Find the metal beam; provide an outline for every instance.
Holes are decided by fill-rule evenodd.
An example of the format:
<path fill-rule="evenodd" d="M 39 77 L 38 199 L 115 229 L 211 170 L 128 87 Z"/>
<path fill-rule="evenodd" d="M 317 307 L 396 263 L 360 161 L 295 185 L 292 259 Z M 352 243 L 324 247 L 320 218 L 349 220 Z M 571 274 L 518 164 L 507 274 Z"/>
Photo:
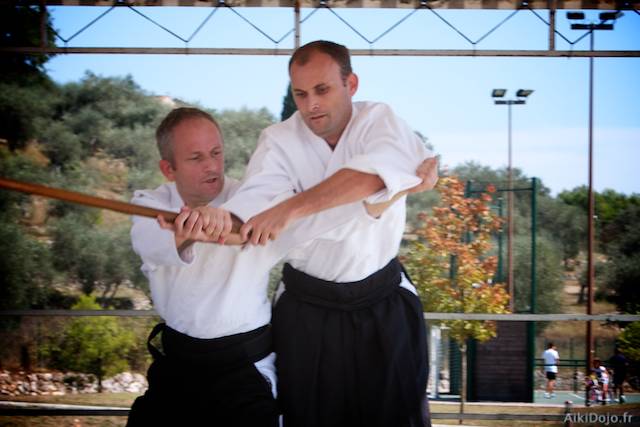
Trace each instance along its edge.
<path fill-rule="evenodd" d="M 0 47 L 0 55 L 7 54 L 130 54 L 141 55 L 145 54 L 158 55 L 224 55 L 259 56 L 289 56 L 293 53 L 293 49 L 263 48 L 156 48 L 134 47 L 129 48 L 115 47 L 61 47 L 51 48 L 29 47 Z M 640 57 L 640 51 L 632 50 L 603 50 L 599 51 L 577 50 L 500 50 L 440 49 L 423 50 L 419 49 L 350 49 L 351 56 L 395 56 L 402 57 L 407 56 L 422 57 L 561 57 L 620 57 Z"/>
<path fill-rule="evenodd" d="M 315 8 L 324 5 L 334 8 L 399 8 L 406 9 L 417 8 L 425 4 L 434 9 L 483 9 L 488 10 L 509 9 L 513 10 L 522 7 L 525 2 L 531 9 L 549 9 L 549 0 L 533 0 L 526 2 L 519 0 L 376 0 L 329 0 L 322 2 L 318 0 L 300 0 L 300 8 Z M 624 5 L 614 0 L 556 0 L 555 8 L 581 10 L 591 9 L 608 10 L 617 10 L 622 7 L 627 10 L 640 8 L 640 0 L 631 0 Z M 158 6 L 215 7 L 221 3 L 217 0 L 135 0 L 117 2 L 118 6 Z M 294 7 L 295 0 L 224 0 L 224 4 L 234 7 Z M 110 7 L 114 5 L 114 0 L 43 0 L 47 6 L 95 6 Z M 17 3 L 12 0 L 0 0 L 0 6 L 12 6 Z M 20 4 L 39 5 L 39 0 L 20 1 Z"/>
<path fill-rule="evenodd" d="M 423 313 L 424 320 L 485 320 L 508 321 L 594 321 L 629 322 L 640 321 L 640 315 L 622 314 L 617 314 L 613 313 L 592 315 L 580 314 L 498 314 L 472 313 L 431 313 Z M 132 317 L 144 317 L 159 316 L 154 310 L 83 310 L 47 309 L 24 309 L 22 310 L 4 310 L 0 311 L 0 317 L 15 316 L 33 316 L 37 317 L 48 316 L 72 317 L 97 316 Z"/>

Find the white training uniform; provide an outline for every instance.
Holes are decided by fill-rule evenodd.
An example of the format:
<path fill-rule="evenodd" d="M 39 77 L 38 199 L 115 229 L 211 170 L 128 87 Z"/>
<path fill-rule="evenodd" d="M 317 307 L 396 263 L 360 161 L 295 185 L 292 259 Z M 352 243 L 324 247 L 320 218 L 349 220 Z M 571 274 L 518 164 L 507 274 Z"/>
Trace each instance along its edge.
<path fill-rule="evenodd" d="M 297 112 L 286 121 L 270 126 L 261 133 L 257 148 L 250 161 L 241 187 L 223 207 L 246 221 L 269 205 L 281 193 L 306 191 L 343 168 L 377 175 L 384 181 L 386 188 L 367 199 L 371 203 L 385 202 L 399 192 L 419 184 L 420 180 L 416 175 L 416 169 L 424 159 L 433 155 L 414 132 L 383 103 L 355 102 L 351 118 L 334 150 L 321 138 L 312 133 Z M 312 276 L 332 282 L 350 282 L 360 280 L 379 270 L 398 254 L 406 219 L 405 198 L 395 203 L 377 219 L 364 215 L 340 228 L 317 238 L 312 242 L 289 253 L 286 259 L 294 268 Z M 401 286 L 416 291 L 404 276 Z M 336 232 L 346 237 L 336 239 Z"/>
<path fill-rule="evenodd" d="M 265 246 L 229 246 L 197 242 L 178 253 L 173 232 L 162 229 L 154 218 L 134 216 L 131 237 L 134 250 L 143 260 L 142 270 L 149 281 L 154 307 L 170 328 L 195 338 L 212 339 L 252 331 L 269 323 L 271 316 L 271 305 L 267 295 L 269 271 L 291 248 L 327 231 L 350 218 L 367 214 L 362 204 L 355 203 L 329 210 L 321 217 L 315 215 L 296 222 L 290 230 Z M 174 183 L 166 183 L 153 190 L 142 190 L 134 192 L 133 203 L 153 208 L 178 212 L 184 203 Z M 276 382 L 273 353 L 255 364 L 258 370 L 270 379 L 274 393 Z M 209 205 L 218 208 L 238 187 L 238 181 L 225 177 L 224 189 Z"/>
<path fill-rule="evenodd" d="M 546 372 L 558 373 L 558 369 L 557 362 L 559 359 L 559 354 L 554 348 L 549 348 L 543 352 L 542 357 L 544 359 L 545 371 Z"/>

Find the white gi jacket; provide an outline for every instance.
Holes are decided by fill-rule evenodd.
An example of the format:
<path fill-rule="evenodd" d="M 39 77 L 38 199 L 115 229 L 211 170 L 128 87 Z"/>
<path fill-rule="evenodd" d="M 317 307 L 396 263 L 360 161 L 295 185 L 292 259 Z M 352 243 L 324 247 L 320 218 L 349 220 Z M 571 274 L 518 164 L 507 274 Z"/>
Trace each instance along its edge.
<path fill-rule="evenodd" d="M 277 240 L 269 242 L 266 246 L 228 246 L 196 242 L 178 254 L 172 230 L 162 230 L 156 220 L 152 218 L 133 216 L 131 234 L 133 249 L 143 260 L 142 270 L 149 281 L 154 308 L 170 327 L 191 337 L 209 339 L 251 331 L 269 323 L 271 316 L 271 305 L 267 295 L 269 270 L 278 262 L 296 245 L 301 244 L 345 222 L 350 218 L 367 215 L 362 203 L 356 203 L 329 210 L 326 215 L 309 217 L 297 222 Z M 141 190 L 134 193 L 132 203 L 153 208 L 178 212 L 184 203 L 174 183 L 166 183 L 153 190 Z M 222 192 L 209 204 L 218 208 L 238 188 L 238 182 L 226 176 Z M 272 385 L 276 385 L 272 356 L 255 364 L 259 370 L 270 379 Z"/>
<path fill-rule="evenodd" d="M 240 189 L 222 206 L 245 221 L 270 205 L 279 194 L 307 190 L 343 168 L 379 175 L 387 187 L 367 200 L 372 203 L 386 201 L 399 192 L 419 184 L 420 180 L 416 175 L 416 169 L 424 159 L 433 155 L 414 132 L 383 103 L 355 102 L 350 120 L 334 150 L 321 138 L 312 133 L 297 112 L 286 121 L 270 126 L 261 133 L 257 149 L 251 159 Z M 311 243 L 288 254 L 287 259 L 293 267 L 315 277 L 334 282 L 348 282 L 360 280 L 379 270 L 398 254 L 406 219 L 405 198 L 394 203 L 378 220 L 365 215 L 315 239 Z M 401 285 L 416 292 L 405 277 Z M 339 233 L 345 238 L 336 238 L 335 233 Z"/>

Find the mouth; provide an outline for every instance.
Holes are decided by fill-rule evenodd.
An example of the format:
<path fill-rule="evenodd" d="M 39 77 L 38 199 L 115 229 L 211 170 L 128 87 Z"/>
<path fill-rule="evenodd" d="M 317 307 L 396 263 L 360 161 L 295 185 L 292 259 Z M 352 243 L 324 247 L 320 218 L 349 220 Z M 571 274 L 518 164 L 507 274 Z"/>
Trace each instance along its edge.
<path fill-rule="evenodd" d="M 318 121 L 326 117 L 326 114 L 314 114 L 316 115 L 312 115 L 308 116 L 311 121 L 313 122 Z"/>
<path fill-rule="evenodd" d="M 214 177 L 209 177 L 203 180 L 203 183 L 209 184 L 213 184 L 217 182 L 219 178 L 216 176 L 212 176 Z"/>

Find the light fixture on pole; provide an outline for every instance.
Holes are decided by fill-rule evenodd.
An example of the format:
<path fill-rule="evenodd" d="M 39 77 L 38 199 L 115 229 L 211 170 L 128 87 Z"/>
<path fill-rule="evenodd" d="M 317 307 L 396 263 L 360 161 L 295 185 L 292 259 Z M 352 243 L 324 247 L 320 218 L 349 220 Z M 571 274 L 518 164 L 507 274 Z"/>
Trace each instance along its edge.
<path fill-rule="evenodd" d="M 593 54 L 589 58 L 589 113 L 588 146 L 588 246 L 587 269 L 587 314 L 591 316 L 593 307 L 595 273 L 594 264 L 594 226 L 595 208 L 593 188 L 593 69 Z M 590 38 L 590 51 L 593 52 L 594 48 L 594 31 L 599 30 L 613 30 L 614 25 L 607 21 L 614 21 L 624 15 L 619 11 L 614 12 L 603 12 L 599 14 L 600 22 L 596 23 L 592 22 L 586 23 L 584 22 L 571 24 L 571 29 L 578 30 L 588 30 Z M 586 330 L 586 345 L 587 373 L 589 373 L 593 363 L 593 338 L 591 321 L 587 321 Z M 586 15 L 582 12 L 567 12 L 567 19 L 572 20 L 584 20 Z"/>
<path fill-rule="evenodd" d="M 508 229 L 507 252 L 507 284 L 510 297 L 510 310 L 514 313 L 515 303 L 515 293 L 514 270 L 513 253 L 514 217 L 513 213 L 514 209 L 513 181 L 512 162 L 512 114 L 511 109 L 512 105 L 522 105 L 526 103 L 526 98 L 534 91 L 527 89 L 519 89 L 516 93 L 516 98 L 512 99 L 503 99 L 507 93 L 507 89 L 493 89 L 492 96 L 496 105 L 508 105 L 508 182 L 507 215 Z"/>

